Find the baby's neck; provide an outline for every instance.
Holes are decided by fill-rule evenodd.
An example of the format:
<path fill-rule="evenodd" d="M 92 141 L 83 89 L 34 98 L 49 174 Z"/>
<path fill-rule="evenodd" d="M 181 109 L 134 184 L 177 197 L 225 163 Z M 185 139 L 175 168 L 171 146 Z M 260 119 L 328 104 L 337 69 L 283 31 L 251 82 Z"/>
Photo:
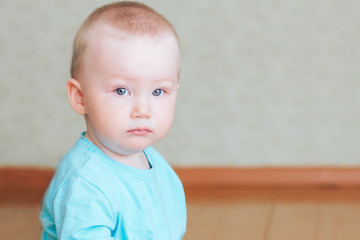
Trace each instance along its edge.
<path fill-rule="evenodd" d="M 127 156 L 126 157 L 125 159 L 113 159 L 123 164 L 139 169 L 144 169 L 142 170 L 150 169 L 151 167 L 144 152 L 141 152 L 136 154 Z"/>
<path fill-rule="evenodd" d="M 103 151 L 105 154 L 115 161 L 116 161 L 125 165 L 138 169 L 144 169 L 142 170 L 150 169 L 151 167 L 144 152 L 143 151 L 141 152 L 130 155 L 121 155 L 114 153 L 105 152 Z"/>
<path fill-rule="evenodd" d="M 138 169 L 142 169 L 146 170 L 151 168 L 151 166 L 147 159 L 146 155 L 145 155 L 144 151 L 142 151 L 132 154 L 126 155 L 122 155 L 112 151 L 101 144 L 94 142 L 87 132 L 84 137 L 86 138 L 99 148 L 102 152 L 115 161 L 116 161 L 125 165 Z"/>

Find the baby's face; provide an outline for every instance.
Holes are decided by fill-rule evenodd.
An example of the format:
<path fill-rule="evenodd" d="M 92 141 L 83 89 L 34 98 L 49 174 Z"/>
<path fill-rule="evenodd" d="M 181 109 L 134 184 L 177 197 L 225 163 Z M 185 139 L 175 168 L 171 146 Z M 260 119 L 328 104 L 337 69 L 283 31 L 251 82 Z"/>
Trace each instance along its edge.
<path fill-rule="evenodd" d="M 107 34 L 98 34 L 90 39 L 84 58 L 84 68 L 80 75 L 80 81 L 83 93 L 86 112 L 85 117 L 87 125 L 87 131 L 92 141 L 106 154 L 115 159 L 118 155 L 127 155 L 137 153 L 164 137 L 172 125 L 178 88 L 179 52 L 177 41 L 169 34 L 157 40 L 149 37 L 139 37 L 126 40 Z"/>

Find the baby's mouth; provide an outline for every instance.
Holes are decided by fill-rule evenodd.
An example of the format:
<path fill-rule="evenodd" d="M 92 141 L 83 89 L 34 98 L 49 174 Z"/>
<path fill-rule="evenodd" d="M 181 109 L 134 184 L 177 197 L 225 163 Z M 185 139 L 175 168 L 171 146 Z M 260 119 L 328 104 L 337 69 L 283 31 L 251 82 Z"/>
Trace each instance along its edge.
<path fill-rule="evenodd" d="M 145 136 L 150 134 L 151 132 L 152 134 L 152 131 L 146 128 L 136 128 L 134 129 L 128 130 L 127 132 L 133 135 L 138 136 Z"/>

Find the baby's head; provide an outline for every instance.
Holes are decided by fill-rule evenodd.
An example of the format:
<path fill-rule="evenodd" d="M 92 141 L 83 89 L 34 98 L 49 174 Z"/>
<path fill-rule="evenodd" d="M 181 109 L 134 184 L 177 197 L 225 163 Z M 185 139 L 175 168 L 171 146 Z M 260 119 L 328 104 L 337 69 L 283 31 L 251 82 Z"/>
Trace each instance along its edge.
<path fill-rule="evenodd" d="M 93 34 L 100 34 L 104 32 L 111 32 L 115 34 L 123 35 L 124 38 L 129 37 L 141 37 L 145 36 L 152 37 L 160 37 L 165 34 L 171 35 L 178 41 L 176 32 L 170 22 L 156 11 L 141 3 L 124 1 L 112 3 L 99 8 L 92 12 L 82 24 L 75 37 L 73 45 L 73 54 L 70 72 L 72 78 L 76 78 L 82 67 L 84 54 L 86 51 L 89 40 Z"/>
<path fill-rule="evenodd" d="M 85 136 L 101 149 L 106 154 L 115 159 L 120 156 L 138 153 L 153 143 L 165 136 L 171 126 L 174 114 L 177 93 L 180 64 L 179 44 L 175 31 L 172 26 L 164 17 L 145 5 L 134 2 L 118 2 L 107 5 L 95 10 L 84 22 L 75 37 L 71 69 L 71 78 L 67 83 L 67 90 L 71 106 L 78 113 L 84 115 L 87 127 L 87 132 Z"/>

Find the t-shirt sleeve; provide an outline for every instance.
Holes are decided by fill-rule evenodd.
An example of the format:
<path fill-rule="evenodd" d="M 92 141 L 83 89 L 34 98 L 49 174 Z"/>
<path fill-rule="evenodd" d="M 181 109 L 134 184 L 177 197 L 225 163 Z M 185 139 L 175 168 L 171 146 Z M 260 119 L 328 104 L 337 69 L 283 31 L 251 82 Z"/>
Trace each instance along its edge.
<path fill-rule="evenodd" d="M 111 232 L 115 227 L 115 217 L 111 205 L 109 201 L 101 190 L 86 180 L 80 177 L 71 179 L 62 186 L 60 188 L 56 194 L 53 201 L 54 217 L 58 239 L 75 239 L 100 240 L 113 239 L 111 236 Z"/>

